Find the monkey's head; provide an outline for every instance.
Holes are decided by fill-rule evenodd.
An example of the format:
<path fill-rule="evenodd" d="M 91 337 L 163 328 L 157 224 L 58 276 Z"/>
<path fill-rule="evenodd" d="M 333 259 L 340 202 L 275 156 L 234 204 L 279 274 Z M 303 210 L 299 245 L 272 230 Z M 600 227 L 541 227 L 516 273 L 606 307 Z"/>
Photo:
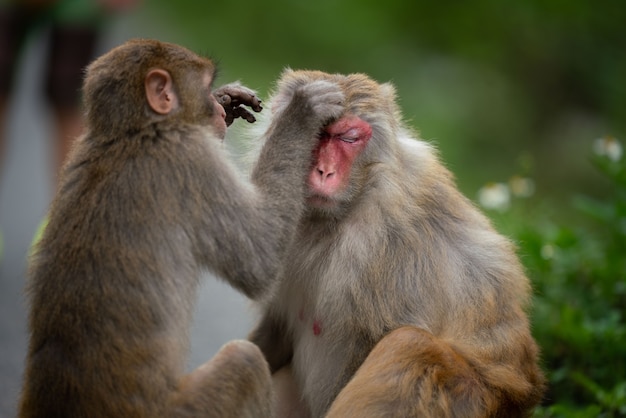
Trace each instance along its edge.
<path fill-rule="evenodd" d="M 403 128 L 399 109 L 396 103 L 395 88 L 390 84 L 380 84 L 363 74 L 330 74 L 318 71 L 298 71 L 286 70 L 277 84 L 277 94 L 272 100 L 272 108 L 277 102 L 279 111 L 284 102 L 298 87 L 314 81 L 322 80 L 337 84 L 345 94 L 346 111 L 342 116 L 323 128 L 320 134 L 320 140 L 314 154 L 314 162 L 308 178 L 308 205 L 315 211 L 336 216 L 352 205 L 367 187 L 368 182 L 375 181 L 376 168 L 380 164 L 390 163 L 397 155 L 397 142 L 398 132 Z"/>
<path fill-rule="evenodd" d="M 127 42 L 97 59 L 88 66 L 83 87 L 83 93 L 89 129 L 109 137 L 125 137 L 141 130 L 149 124 L 164 120 L 213 127 L 217 136 L 223 137 L 226 129 L 224 120 L 225 114 L 223 108 L 219 106 L 211 91 L 216 69 L 213 62 L 179 46 L 154 40 L 135 39 Z"/>

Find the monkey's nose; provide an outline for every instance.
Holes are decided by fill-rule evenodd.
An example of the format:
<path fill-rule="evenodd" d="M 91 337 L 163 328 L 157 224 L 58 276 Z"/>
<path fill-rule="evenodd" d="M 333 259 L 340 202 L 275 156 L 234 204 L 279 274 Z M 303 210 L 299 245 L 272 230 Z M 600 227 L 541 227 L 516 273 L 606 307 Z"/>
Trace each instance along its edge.
<path fill-rule="evenodd" d="M 336 173 L 332 170 L 325 170 L 321 168 L 318 167 L 317 170 L 318 173 L 321 178 L 322 181 L 332 177 Z"/>

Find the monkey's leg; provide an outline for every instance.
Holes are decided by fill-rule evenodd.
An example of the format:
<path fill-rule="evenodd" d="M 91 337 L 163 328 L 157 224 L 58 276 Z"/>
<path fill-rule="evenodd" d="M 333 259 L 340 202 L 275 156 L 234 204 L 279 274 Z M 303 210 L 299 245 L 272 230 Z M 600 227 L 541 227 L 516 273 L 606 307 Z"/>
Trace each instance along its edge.
<path fill-rule="evenodd" d="M 273 374 L 272 378 L 274 383 L 275 395 L 276 416 L 279 418 L 306 418 L 310 416 L 308 409 L 301 397 L 301 392 L 294 378 L 291 366 L 285 366 Z"/>
<path fill-rule="evenodd" d="M 289 364 L 293 355 L 293 344 L 291 340 L 288 336 L 286 323 L 270 313 L 266 312 L 261 319 L 259 323 L 249 336 L 249 340 L 261 349 L 270 366 L 272 373 L 275 373 Z"/>
<path fill-rule="evenodd" d="M 258 347 L 247 341 L 238 340 L 226 343 L 212 359 L 181 379 L 178 390 L 172 397 L 172 417 L 193 417 L 197 416 L 223 418 L 238 417 L 249 418 L 273 416 L 273 398 L 272 381 L 268 365 Z"/>
<path fill-rule="evenodd" d="M 361 366 L 353 378 L 339 394 L 331 406 L 327 418 L 352 416 L 375 417 L 479 417 L 491 416 L 497 408 L 498 399 L 494 393 L 487 388 L 476 371 L 467 362 L 447 344 L 422 329 L 411 327 L 404 327 L 391 332 L 377 344 Z"/>

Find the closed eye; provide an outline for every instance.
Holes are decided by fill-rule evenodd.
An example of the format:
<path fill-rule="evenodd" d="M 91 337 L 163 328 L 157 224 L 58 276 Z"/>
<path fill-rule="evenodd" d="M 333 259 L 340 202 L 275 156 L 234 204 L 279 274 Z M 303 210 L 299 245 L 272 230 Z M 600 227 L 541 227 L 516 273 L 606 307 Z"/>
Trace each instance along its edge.
<path fill-rule="evenodd" d="M 357 135 L 357 137 L 345 136 L 340 136 L 340 140 L 347 143 L 353 143 L 357 141 L 359 139 Z"/>
<path fill-rule="evenodd" d="M 344 142 L 348 143 L 352 143 L 356 142 L 359 138 L 359 131 L 356 129 L 351 129 L 346 132 L 340 135 L 339 134 L 339 139 Z"/>

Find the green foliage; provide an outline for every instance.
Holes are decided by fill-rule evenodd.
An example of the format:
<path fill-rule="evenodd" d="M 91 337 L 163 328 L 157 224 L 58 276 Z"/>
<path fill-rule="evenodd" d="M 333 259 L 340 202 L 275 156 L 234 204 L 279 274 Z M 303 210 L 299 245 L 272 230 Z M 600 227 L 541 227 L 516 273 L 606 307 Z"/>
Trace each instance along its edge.
<path fill-rule="evenodd" d="M 624 33 L 626 10 L 622 0 L 591 2 L 587 0 L 460 1 L 290 0 L 219 2 L 153 0 L 150 5 L 159 9 L 162 23 L 150 17 L 157 37 L 164 38 L 164 28 L 177 25 L 175 41 L 220 59 L 224 81 L 239 80 L 259 90 L 263 99 L 284 67 L 308 68 L 340 73 L 363 72 L 382 82 L 391 81 L 396 85 L 404 116 L 426 139 L 435 142 L 447 164 L 457 173 L 460 188 L 465 192 L 474 190 L 489 179 L 502 177 L 510 169 L 509 162 L 522 151 L 529 151 L 536 160 L 535 173 L 542 181 L 540 192 L 564 199 L 574 189 L 598 194 L 598 176 L 584 164 L 585 140 L 611 132 L 620 137 L 626 136 L 626 84 L 626 37 Z"/>
<path fill-rule="evenodd" d="M 611 183 L 612 191 L 609 198 L 601 201 L 585 196 L 575 196 L 572 205 L 580 216 L 580 220 L 558 214 L 545 205 L 531 206 L 532 202 L 514 202 L 512 210 L 494 215 L 495 221 L 517 240 L 522 258 L 533 281 L 536 294 L 532 313 L 535 336 L 542 349 L 543 362 L 549 381 L 549 389 L 543 406 L 537 409 L 535 417 L 626 417 L 626 159 L 621 158 L 621 145 L 613 139 L 609 139 L 610 143 L 620 147 L 619 155 L 594 155 L 591 162 Z"/>

